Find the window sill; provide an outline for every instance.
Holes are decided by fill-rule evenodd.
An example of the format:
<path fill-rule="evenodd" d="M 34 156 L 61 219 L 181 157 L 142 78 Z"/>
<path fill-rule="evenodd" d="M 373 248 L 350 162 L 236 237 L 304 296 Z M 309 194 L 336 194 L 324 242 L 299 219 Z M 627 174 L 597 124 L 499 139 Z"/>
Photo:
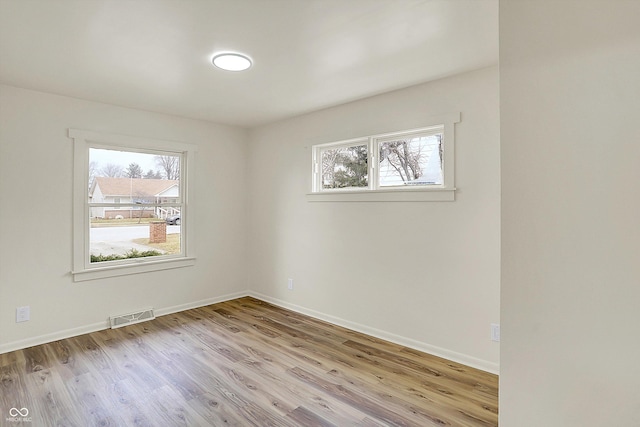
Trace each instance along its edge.
<path fill-rule="evenodd" d="M 312 202 L 413 202 L 455 201 L 455 189 L 447 189 L 427 189 L 413 190 L 409 189 L 403 190 L 396 189 L 392 190 L 334 191 L 328 192 L 310 193 L 306 195 L 307 201 Z"/>
<path fill-rule="evenodd" d="M 102 267 L 98 267 L 77 271 L 72 271 L 74 282 L 85 281 L 134 274 L 171 269 L 191 266 L 195 265 L 196 258 L 178 258 L 153 261 L 146 260 L 140 263 L 113 265 Z"/>

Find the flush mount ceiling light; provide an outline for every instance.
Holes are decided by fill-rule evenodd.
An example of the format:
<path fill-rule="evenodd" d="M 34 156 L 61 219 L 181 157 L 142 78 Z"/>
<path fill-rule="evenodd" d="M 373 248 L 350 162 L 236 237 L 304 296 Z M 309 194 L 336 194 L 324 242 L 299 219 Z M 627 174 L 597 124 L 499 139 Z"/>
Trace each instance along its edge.
<path fill-rule="evenodd" d="M 212 59 L 212 63 L 217 67 L 224 70 L 229 71 L 242 71 L 247 69 L 251 67 L 252 63 L 251 59 L 247 56 L 242 54 L 236 53 L 222 53 L 214 55 Z"/>

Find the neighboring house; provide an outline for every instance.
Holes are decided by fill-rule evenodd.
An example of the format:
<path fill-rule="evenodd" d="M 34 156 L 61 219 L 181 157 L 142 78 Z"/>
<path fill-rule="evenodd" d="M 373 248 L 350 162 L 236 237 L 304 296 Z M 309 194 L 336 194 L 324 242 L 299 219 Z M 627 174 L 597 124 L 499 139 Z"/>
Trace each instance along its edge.
<path fill-rule="evenodd" d="M 147 206 L 151 204 L 177 202 L 179 195 L 179 181 L 175 180 L 155 179 L 122 178 L 96 177 L 89 191 L 89 203 L 100 203 L 113 204 L 113 207 L 91 207 L 91 218 L 104 218 L 108 219 L 150 217 L 164 218 L 180 213 L 179 208 Z M 132 204 L 140 205 L 135 207 L 127 206 L 117 206 L 121 204 Z"/>

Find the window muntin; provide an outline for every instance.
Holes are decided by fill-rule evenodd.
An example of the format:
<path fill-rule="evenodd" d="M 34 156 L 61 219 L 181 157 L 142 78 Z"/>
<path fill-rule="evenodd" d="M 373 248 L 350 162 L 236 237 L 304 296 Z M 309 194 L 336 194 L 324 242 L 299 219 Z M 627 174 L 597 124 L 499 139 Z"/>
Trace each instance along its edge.
<path fill-rule="evenodd" d="M 189 144 L 167 141 L 106 134 L 70 129 L 69 136 L 74 139 L 74 280 L 84 280 L 194 265 L 193 219 L 187 204 L 191 205 L 189 183 L 193 183 L 193 164 L 195 157 L 195 147 Z M 156 235 L 167 236 L 163 243 L 152 237 L 152 226 Z"/>

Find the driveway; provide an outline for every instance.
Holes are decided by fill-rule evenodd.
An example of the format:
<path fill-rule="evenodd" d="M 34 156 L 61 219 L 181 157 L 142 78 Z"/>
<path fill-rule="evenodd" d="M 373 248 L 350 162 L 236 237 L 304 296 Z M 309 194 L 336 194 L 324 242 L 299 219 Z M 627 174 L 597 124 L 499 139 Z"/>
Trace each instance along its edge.
<path fill-rule="evenodd" d="M 113 254 L 124 255 L 128 250 L 135 249 L 139 251 L 158 250 L 148 246 L 137 244 L 132 242 L 133 239 L 144 238 L 149 238 L 149 225 L 143 225 L 141 226 L 103 227 L 90 229 L 90 253 L 93 255 L 108 255 Z M 167 226 L 167 234 L 180 233 L 180 226 Z"/>

